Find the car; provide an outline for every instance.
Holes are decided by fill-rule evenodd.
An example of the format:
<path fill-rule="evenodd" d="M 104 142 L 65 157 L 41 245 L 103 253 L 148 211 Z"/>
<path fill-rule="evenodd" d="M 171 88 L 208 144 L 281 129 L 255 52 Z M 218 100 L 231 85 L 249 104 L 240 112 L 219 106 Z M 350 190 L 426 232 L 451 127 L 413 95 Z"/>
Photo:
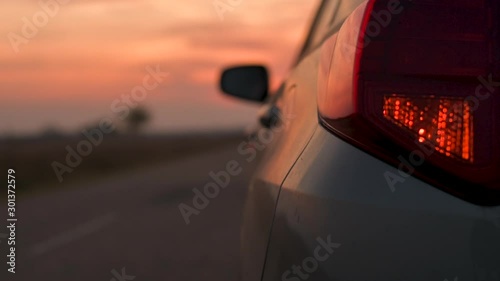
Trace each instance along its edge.
<path fill-rule="evenodd" d="M 323 0 L 320 5 L 302 50 L 280 88 L 274 92 L 268 89 L 269 72 L 263 65 L 244 65 L 229 67 L 223 71 L 220 83 L 222 91 L 232 96 L 263 104 L 258 126 L 251 135 L 254 145 L 241 147 L 240 154 L 258 157 L 258 169 L 248 189 L 241 228 L 241 280 L 249 281 L 266 280 L 382 280 L 387 281 L 500 280 L 500 2 L 494 0 Z"/>

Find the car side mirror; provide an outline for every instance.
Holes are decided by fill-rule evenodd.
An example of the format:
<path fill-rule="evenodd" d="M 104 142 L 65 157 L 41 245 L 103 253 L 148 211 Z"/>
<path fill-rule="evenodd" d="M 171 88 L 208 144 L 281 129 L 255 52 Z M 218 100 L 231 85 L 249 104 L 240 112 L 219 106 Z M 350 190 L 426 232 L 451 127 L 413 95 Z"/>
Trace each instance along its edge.
<path fill-rule="evenodd" d="M 263 102 L 268 94 L 268 88 L 269 86 L 267 69 L 262 66 L 237 66 L 239 67 L 234 67 L 224 70 L 221 77 L 220 86 L 222 91 L 227 94 L 236 97 L 257 102 Z"/>

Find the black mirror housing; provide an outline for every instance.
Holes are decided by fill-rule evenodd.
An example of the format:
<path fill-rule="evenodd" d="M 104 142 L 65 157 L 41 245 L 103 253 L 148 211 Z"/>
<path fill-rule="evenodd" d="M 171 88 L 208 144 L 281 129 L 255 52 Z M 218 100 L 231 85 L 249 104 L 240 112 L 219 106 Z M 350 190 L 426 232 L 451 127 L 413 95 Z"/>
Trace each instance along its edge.
<path fill-rule="evenodd" d="M 229 95 L 243 99 L 258 102 L 263 102 L 266 98 L 268 94 L 269 81 L 267 69 L 264 66 L 244 66 L 232 67 L 224 70 L 221 77 L 220 87 L 223 92 Z"/>

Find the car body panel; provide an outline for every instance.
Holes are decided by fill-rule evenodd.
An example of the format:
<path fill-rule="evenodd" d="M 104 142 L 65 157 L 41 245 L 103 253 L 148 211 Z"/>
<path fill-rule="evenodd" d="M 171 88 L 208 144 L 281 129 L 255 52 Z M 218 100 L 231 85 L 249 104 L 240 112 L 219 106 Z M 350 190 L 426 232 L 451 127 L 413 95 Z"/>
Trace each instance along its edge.
<path fill-rule="evenodd" d="M 240 147 L 239 152 L 243 155 L 249 155 L 249 162 L 257 158 L 260 163 L 259 167 L 247 193 L 243 214 L 243 222 L 241 232 L 241 249 L 242 265 L 240 275 L 242 280 L 261 280 L 274 215 L 281 186 L 288 173 L 311 138 L 318 124 L 317 109 L 318 76 L 320 61 L 323 57 L 320 46 L 309 46 L 307 41 L 298 62 L 294 67 L 286 80 L 275 95 L 270 97 L 263 109 L 275 107 L 281 112 L 280 122 L 270 129 L 258 126 L 256 131 L 252 133 L 254 141 L 252 147 Z M 318 13 L 322 13 L 325 7 L 334 7 L 341 12 L 335 14 L 340 18 L 345 19 L 364 0 L 348 1 L 341 1 L 333 0 L 334 3 L 326 5 L 327 0 L 321 4 Z M 328 20 L 327 24 L 333 26 L 333 30 L 339 31 L 342 21 Z M 311 35 L 322 23 L 316 17 L 311 29 Z M 263 141 L 268 136 L 271 141 Z M 310 34 L 308 41 L 314 39 Z"/>
<path fill-rule="evenodd" d="M 301 265 L 304 259 L 313 255 L 318 239 L 330 236 L 332 241 L 341 244 L 326 261 L 320 262 L 317 270 L 311 273 L 307 280 L 451 280 L 456 277 L 460 280 L 500 280 L 500 207 L 481 207 L 454 197 L 411 176 L 393 192 L 383 176 L 386 171 L 397 173 L 397 169 L 356 148 L 320 127 L 284 182 L 277 207 L 263 280 L 293 280 L 294 274 L 282 275 L 294 265 Z"/>
<path fill-rule="evenodd" d="M 270 129 L 262 127 L 254 133 L 255 139 L 254 148 L 244 148 L 246 154 L 252 154 L 248 151 L 252 150 L 261 158 L 259 167 L 248 191 L 244 208 L 244 221 L 241 232 L 243 265 L 241 275 L 243 280 L 260 280 L 262 271 L 278 195 L 280 187 L 289 171 L 313 134 L 315 127 L 309 125 L 317 122 L 316 111 L 316 103 L 310 101 L 315 99 L 317 70 L 319 51 L 311 54 L 299 64 L 291 74 L 283 88 L 283 93 L 278 93 L 281 97 L 276 100 L 275 106 L 281 111 L 281 120 Z M 298 83 L 297 77 L 302 77 L 302 82 Z"/>

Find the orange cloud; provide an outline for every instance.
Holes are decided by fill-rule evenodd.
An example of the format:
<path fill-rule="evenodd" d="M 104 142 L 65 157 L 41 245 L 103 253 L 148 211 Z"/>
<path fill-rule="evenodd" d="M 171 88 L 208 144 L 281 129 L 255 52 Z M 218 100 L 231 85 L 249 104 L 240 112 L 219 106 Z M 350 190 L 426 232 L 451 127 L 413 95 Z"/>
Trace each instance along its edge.
<path fill-rule="evenodd" d="M 43 104 L 56 104 L 62 108 L 71 100 L 84 106 L 97 103 L 106 104 L 141 81 L 146 65 L 162 64 L 163 69 L 172 73 L 168 87 L 182 93 L 181 97 L 185 99 L 184 107 L 201 91 L 217 95 L 216 89 L 219 72 L 224 66 L 240 63 L 263 63 L 268 65 L 273 76 L 272 80 L 275 87 L 280 83 L 299 48 L 317 1 L 242 1 L 240 5 L 224 15 L 224 21 L 220 21 L 211 1 L 191 0 L 182 1 L 142 0 L 95 0 L 91 1 L 71 1 L 66 5 L 60 6 L 56 15 L 50 18 L 47 24 L 38 28 L 36 36 L 20 46 L 20 53 L 14 53 L 9 40 L 1 40 L 0 45 L 0 94 L 2 98 L 0 110 L 5 110 L 22 105 L 18 110 L 28 117 L 19 120 L 19 129 L 29 120 L 41 126 L 56 119 L 69 120 L 86 119 L 74 116 L 66 110 L 46 116 L 34 116 L 32 112 Z M 37 0 L 21 0 L 16 2 L 4 1 L 0 3 L 0 15 L 2 22 L 0 33 L 6 35 L 13 32 L 22 36 L 23 18 L 31 19 L 33 15 L 41 10 Z M 220 97 L 211 99 L 220 103 Z M 165 104 L 166 109 L 175 105 Z M 196 94 L 190 85 L 196 86 Z"/>

